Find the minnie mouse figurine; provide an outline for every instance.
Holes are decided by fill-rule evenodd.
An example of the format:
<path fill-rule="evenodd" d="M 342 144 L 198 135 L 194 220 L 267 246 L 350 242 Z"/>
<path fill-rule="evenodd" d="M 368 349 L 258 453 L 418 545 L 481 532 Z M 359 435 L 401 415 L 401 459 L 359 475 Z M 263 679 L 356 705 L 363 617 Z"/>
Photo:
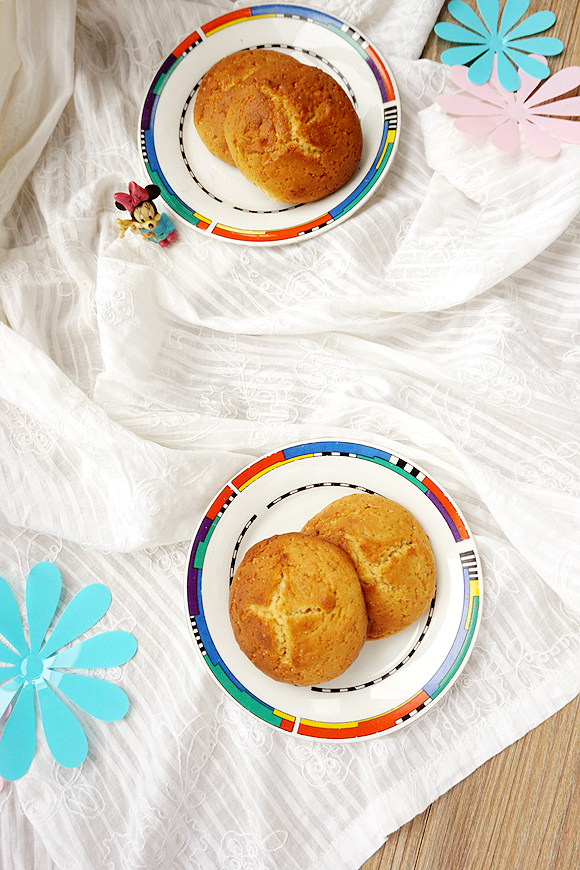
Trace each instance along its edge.
<path fill-rule="evenodd" d="M 140 230 L 144 240 L 148 240 L 158 243 L 161 247 L 165 247 L 178 238 L 174 225 L 167 215 L 159 213 L 153 202 L 160 194 L 160 188 L 156 185 L 148 185 L 144 188 L 131 181 L 128 186 L 128 193 L 119 192 L 114 194 L 116 208 L 130 212 L 131 220 L 116 219 L 116 223 L 119 228 L 119 238 L 123 238 L 127 229 L 133 231 Z"/>

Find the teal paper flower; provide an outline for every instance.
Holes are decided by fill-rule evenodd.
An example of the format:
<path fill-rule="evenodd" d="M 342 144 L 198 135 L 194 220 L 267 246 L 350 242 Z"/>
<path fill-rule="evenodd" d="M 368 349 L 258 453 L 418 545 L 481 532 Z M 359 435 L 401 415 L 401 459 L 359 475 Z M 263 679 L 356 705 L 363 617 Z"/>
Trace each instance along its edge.
<path fill-rule="evenodd" d="M 52 562 L 40 562 L 29 571 L 26 589 L 26 605 L 29 641 L 25 637 L 17 602 L 7 582 L 0 576 L 0 633 L 10 646 L 0 643 L 0 715 L 13 704 L 0 739 L 0 775 L 7 780 L 16 780 L 28 771 L 35 751 L 38 707 L 48 747 L 59 764 L 65 767 L 76 767 L 84 761 L 88 748 L 86 735 L 75 714 L 62 696 L 87 713 L 106 722 L 123 718 L 129 707 L 128 697 L 122 689 L 106 680 L 69 670 L 111 667 L 125 663 L 134 655 L 137 645 L 133 635 L 124 631 L 103 632 L 63 649 L 98 622 L 106 612 L 111 601 L 111 593 L 104 584 L 95 583 L 80 590 L 64 609 L 49 636 L 45 639 L 60 600 L 62 583 L 60 571 Z"/>
<path fill-rule="evenodd" d="M 468 79 L 475 84 L 483 84 L 489 80 L 493 69 L 494 57 L 497 57 L 497 76 L 502 87 L 509 91 L 517 91 L 521 85 L 516 66 L 533 76 L 542 79 L 548 77 L 550 70 L 546 64 L 529 56 L 533 53 L 549 56 L 559 54 L 563 49 L 563 43 L 557 38 L 534 36 L 554 25 L 556 18 L 552 11 L 539 11 L 520 21 L 529 7 L 529 0 L 506 0 L 500 21 L 499 12 L 499 0 L 476 0 L 482 18 L 463 0 L 453 0 L 448 5 L 449 12 L 462 26 L 445 22 L 438 23 L 435 27 L 436 34 L 446 40 L 461 45 L 444 51 L 441 56 L 441 61 L 448 65 L 469 65 Z"/>

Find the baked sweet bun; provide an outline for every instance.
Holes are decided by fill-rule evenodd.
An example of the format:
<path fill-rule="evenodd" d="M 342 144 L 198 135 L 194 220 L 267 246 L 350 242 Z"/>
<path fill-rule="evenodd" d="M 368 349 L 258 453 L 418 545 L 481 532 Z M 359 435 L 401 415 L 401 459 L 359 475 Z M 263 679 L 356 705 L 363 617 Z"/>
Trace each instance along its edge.
<path fill-rule="evenodd" d="M 274 200 L 289 203 L 305 203 L 318 200 L 334 192 L 348 181 L 358 166 L 362 150 L 362 133 L 359 118 L 347 94 L 332 77 L 319 68 L 298 62 L 291 66 L 274 59 L 250 76 L 234 90 L 225 118 L 224 129 L 225 138 L 234 162 L 243 175 Z"/>
<path fill-rule="evenodd" d="M 238 51 L 221 59 L 205 74 L 199 87 L 194 106 L 194 123 L 200 137 L 210 152 L 230 165 L 234 163 L 224 136 L 224 120 L 235 88 L 261 67 L 274 60 L 279 64 L 289 64 L 300 63 L 291 57 L 276 51 L 267 49 L 252 49 Z"/>
<path fill-rule="evenodd" d="M 301 531 L 305 534 L 318 536 L 342 548 L 353 559 L 362 587 L 369 619 L 367 636 L 370 640 L 390 636 L 410 625 L 427 609 L 434 595 L 436 578 L 434 555 L 427 535 L 413 514 L 401 505 L 378 495 L 357 493 L 335 500 L 307 522 Z"/>
<path fill-rule="evenodd" d="M 330 680 L 342 674 L 356 659 L 366 639 L 367 615 L 360 583 L 350 557 L 342 550 L 325 540 L 292 532 L 273 536 L 257 543 L 246 554 L 235 573 L 230 590 L 229 609 L 234 635 L 240 648 L 256 667 L 275 680 L 302 686 L 312 685 Z"/>

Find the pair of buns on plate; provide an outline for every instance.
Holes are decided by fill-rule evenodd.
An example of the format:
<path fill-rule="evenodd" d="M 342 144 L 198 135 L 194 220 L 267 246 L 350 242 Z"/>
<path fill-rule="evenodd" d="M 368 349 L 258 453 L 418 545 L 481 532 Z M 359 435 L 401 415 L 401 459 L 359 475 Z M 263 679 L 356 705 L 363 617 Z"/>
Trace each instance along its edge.
<path fill-rule="evenodd" d="M 194 106 L 194 123 L 201 139 L 211 153 L 227 163 L 237 166 L 244 176 L 274 200 L 289 203 L 305 203 L 319 200 L 341 188 L 357 169 L 362 150 L 362 135 L 360 121 L 348 96 L 335 79 L 317 67 L 302 63 L 292 56 L 268 49 L 248 49 L 231 54 L 217 62 L 205 75 L 199 87 Z"/>
<path fill-rule="evenodd" d="M 334 501 L 308 521 L 301 531 L 277 535 L 257 543 L 247 552 L 234 576 L 230 591 L 229 609 L 234 635 L 241 649 L 258 668 L 274 679 L 298 685 L 311 685 L 337 678 L 355 661 L 366 639 L 377 639 L 391 635 L 412 624 L 429 606 L 435 591 L 435 561 L 428 537 L 414 515 L 397 503 L 378 495 L 358 493 Z"/>

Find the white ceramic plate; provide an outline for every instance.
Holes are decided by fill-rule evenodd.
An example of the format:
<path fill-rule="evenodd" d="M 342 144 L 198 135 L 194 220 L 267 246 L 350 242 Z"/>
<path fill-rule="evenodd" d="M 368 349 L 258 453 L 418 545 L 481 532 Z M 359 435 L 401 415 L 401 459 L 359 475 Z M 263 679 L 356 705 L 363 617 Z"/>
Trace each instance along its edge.
<path fill-rule="evenodd" d="M 149 178 L 160 187 L 161 195 L 172 210 L 200 231 L 233 242 L 263 245 L 289 243 L 334 227 L 358 209 L 376 190 L 392 163 L 399 141 L 400 100 L 392 74 L 379 53 L 358 30 L 335 17 L 313 9 L 282 4 L 269 4 L 241 8 L 202 25 L 173 50 L 155 75 L 144 102 L 140 127 L 141 152 Z M 202 143 L 193 124 L 193 108 L 196 92 L 203 75 L 221 58 L 237 50 L 268 47 L 294 56 L 303 62 L 319 66 L 338 81 L 351 97 L 362 124 L 363 152 L 358 169 L 348 183 L 336 193 L 317 202 L 301 205 L 289 205 L 273 202 L 233 168 L 211 154 Z"/>
<path fill-rule="evenodd" d="M 336 441 L 316 441 L 289 446 L 259 459 L 229 481 L 208 507 L 191 544 L 186 581 L 186 605 L 198 652 L 224 690 L 252 714 L 282 730 L 313 739 L 335 741 L 359 740 L 399 728 L 428 710 L 454 682 L 465 663 L 474 643 L 480 617 L 479 560 L 472 536 L 451 498 L 423 471 L 396 454 L 365 444 Z M 256 668 L 239 649 L 233 635 L 228 612 L 229 583 L 241 559 L 252 544 L 274 534 L 300 530 L 305 521 L 332 501 L 356 490 L 371 491 L 400 502 L 416 516 L 430 538 L 436 560 L 437 588 L 431 607 L 416 623 L 392 637 L 366 642 L 357 660 L 342 676 L 322 686 L 297 687 L 272 680 Z"/>

